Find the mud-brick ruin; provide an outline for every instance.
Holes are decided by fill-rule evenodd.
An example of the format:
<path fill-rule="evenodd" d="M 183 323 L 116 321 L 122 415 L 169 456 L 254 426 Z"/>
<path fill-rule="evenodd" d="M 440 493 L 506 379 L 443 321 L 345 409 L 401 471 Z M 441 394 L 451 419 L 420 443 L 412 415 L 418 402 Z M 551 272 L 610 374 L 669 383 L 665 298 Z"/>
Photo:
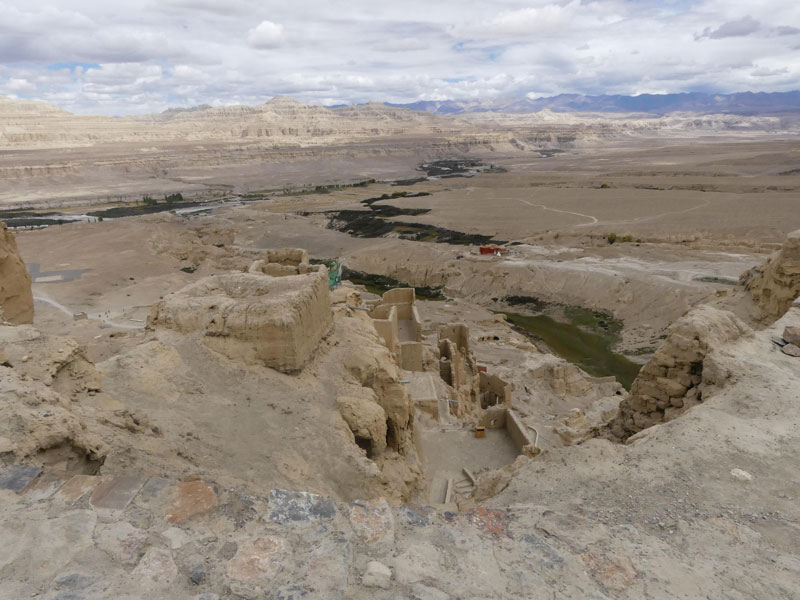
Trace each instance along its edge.
<path fill-rule="evenodd" d="M 337 290 L 332 299 L 326 267 L 310 265 L 308 254 L 302 249 L 273 249 L 264 252 L 253 261 L 245 273 L 228 273 L 206 277 L 167 297 L 153 307 L 147 325 L 154 330 L 167 329 L 201 339 L 204 345 L 234 361 L 267 367 L 287 374 L 300 374 L 335 328 L 350 328 L 359 321 L 376 335 L 390 361 L 376 373 L 363 372 L 365 365 L 354 365 L 350 356 L 338 368 L 356 375 L 356 382 L 339 384 L 335 406 L 350 431 L 353 443 L 389 480 L 399 472 L 406 481 L 404 499 L 410 499 L 421 484 L 415 481 L 418 456 L 424 461 L 416 432 L 422 415 L 429 419 L 428 429 L 438 426 L 463 428 L 464 436 L 476 435 L 476 429 L 505 432 L 518 454 L 532 455 L 536 453 L 535 437 L 513 409 L 513 385 L 479 367 L 471 349 L 469 328 L 465 324 L 448 323 L 425 335 L 413 287 L 388 290 L 382 297 L 362 300 L 361 294 L 349 287 Z M 430 500 L 441 503 L 454 503 L 453 494 Z M 463 469 L 475 471 L 468 456 L 463 457 Z M 464 452 L 454 445 L 447 453 Z M 496 442 L 488 440 L 482 444 L 489 447 Z"/>
<path fill-rule="evenodd" d="M 423 371 L 422 336 L 422 323 L 415 302 L 415 292 L 413 288 L 399 288 L 386 291 L 379 301 L 368 302 L 366 305 L 371 308 L 370 315 L 373 319 L 374 326 L 385 342 L 388 348 L 399 356 L 400 367 L 409 371 Z"/>
<path fill-rule="evenodd" d="M 520 454 L 535 455 L 535 443 L 529 434 L 529 429 L 513 409 L 512 401 L 513 385 L 479 367 L 471 349 L 469 327 L 460 323 L 445 324 L 429 336 L 434 340 L 427 348 L 423 341 L 423 322 L 416 304 L 415 290 L 411 288 L 397 288 L 385 292 L 381 299 L 365 302 L 375 328 L 394 355 L 417 411 L 430 417 L 437 423 L 459 422 L 465 425 L 506 431 Z M 469 459 L 465 457 L 465 469 L 469 467 Z M 440 500 L 446 503 L 448 496 Z"/>
<path fill-rule="evenodd" d="M 241 360 L 249 364 L 260 364 L 287 373 L 299 371 L 310 359 L 320 342 L 331 330 L 333 322 L 325 267 L 311 267 L 306 251 L 295 249 L 269 250 L 264 257 L 255 261 L 246 273 L 229 273 L 205 278 L 169 296 L 154 306 L 148 320 L 149 327 L 165 327 L 182 332 L 199 332 L 207 346 L 234 360 Z"/>

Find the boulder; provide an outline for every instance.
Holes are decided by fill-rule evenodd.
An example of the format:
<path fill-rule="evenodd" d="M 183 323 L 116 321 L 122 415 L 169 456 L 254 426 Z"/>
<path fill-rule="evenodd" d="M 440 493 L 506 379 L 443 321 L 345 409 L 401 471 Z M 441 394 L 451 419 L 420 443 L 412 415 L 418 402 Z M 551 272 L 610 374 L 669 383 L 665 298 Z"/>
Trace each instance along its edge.
<path fill-rule="evenodd" d="M 800 346 L 800 327 L 792 326 L 787 326 L 784 330 L 782 337 L 784 341 L 790 344 L 794 344 L 796 346 Z"/>
<path fill-rule="evenodd" d="M 362 577 L 362 584 L 367 587 L 375 587 L 388 590 L 391 586 L 391 581 L 392 573 L 389 567 L 378 561 L 370 561 L 367 565 L 366 569 Z"/>
<path fill-rule="evenodd" d="M 788 344 L 781 348 L 781 351 L 785 354 L 789 356 L 796 357 L 800 357 L 800 347 L 794 344 Z"/>

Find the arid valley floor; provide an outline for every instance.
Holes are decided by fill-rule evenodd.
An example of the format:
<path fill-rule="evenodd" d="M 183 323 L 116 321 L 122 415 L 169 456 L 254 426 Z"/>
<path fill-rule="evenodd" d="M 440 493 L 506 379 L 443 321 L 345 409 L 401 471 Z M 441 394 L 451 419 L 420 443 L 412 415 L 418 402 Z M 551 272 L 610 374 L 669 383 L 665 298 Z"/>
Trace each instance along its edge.
<path fill-rule="evenodd" d="M 0 103 L 0 219 L 13 227 L 0 234 L 0 541 L 0 598 L 124 598 L 415 598 L 800 598 L 800 356 L 800 251 L 800 146 L 794 120 L 685 116 L 666 118 L 530 115 L 442 117 L 373 105 L 327 110 L 280 99 L 239 114 L 213 109 L 171 120 L 80 118 L 38 106 Z M 329 291 L 328 266 L 342 263 L 343 281 Z M 35 228 L 42 219 L 74 221 Z"/>

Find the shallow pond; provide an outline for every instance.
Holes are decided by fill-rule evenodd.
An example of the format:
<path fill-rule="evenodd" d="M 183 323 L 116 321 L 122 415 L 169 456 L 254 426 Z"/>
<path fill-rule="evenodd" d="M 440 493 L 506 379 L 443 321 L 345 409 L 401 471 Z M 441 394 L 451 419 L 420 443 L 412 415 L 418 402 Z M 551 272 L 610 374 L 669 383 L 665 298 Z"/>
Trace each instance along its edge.
<path fill-rule="evenodd" d="M 593 376 L 613 376 L 628 390 L 642 366 L 611 350 L 618 340 L 621 323 L 612 320 L 605 315 L 574 307 L 566 307 L 559 316 L 564 320 L 558 320 L 546 314 L 528 315 L 502 311 L 498 311 L 506 315 L 508 322 L 537 340 L 541 340 L 555 354 L 577 365 Z"/>

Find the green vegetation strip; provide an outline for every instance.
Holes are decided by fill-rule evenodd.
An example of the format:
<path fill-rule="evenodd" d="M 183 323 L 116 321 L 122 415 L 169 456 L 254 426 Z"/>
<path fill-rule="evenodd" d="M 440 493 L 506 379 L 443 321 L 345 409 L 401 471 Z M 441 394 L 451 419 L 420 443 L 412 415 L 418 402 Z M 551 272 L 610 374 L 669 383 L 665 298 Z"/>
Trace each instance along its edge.
<path fill-rule="evenodd" d="M 344 267 L 342 277 L 352 283 L 359 285 L 364 285 L 369 292 L 382 296 L 387 291 L 391 289 L 398 288 L 413 287 L 392 278 L 385 276 L 365 273 L 354 271 Z M 434 287 L 424 286 L 422 287 L 414 287 L 416 297 L 420 299 L 429 300 L 445 300 L 446 298 L 439 287 Z"/>
<path fill-rule="evenodd" d="M 555 354 L 577 365 L 591 375 L 600 377 L 613 376 L 628 390 L 642 366 L 611 350 L 617 340 L 621 324 L 614 322 L 608 323 L 608 330 L 594 331 L 593 323 L 599 322 L 597 313 L 569 306 L 564 312 L 570 323 L 561 322 L 542 314 L 533 316 L 501 311 L 507 318 L 508 322 L 534 339 L 542 341 Z"/>

